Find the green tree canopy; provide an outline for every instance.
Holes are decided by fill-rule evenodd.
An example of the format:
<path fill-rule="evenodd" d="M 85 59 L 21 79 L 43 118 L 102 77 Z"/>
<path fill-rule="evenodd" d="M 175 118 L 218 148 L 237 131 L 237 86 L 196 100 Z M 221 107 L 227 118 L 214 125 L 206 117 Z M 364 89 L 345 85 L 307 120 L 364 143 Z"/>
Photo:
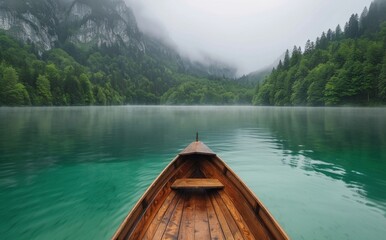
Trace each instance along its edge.
<path fill-rule="evenodd" d="M 18 82 L 19 78 L 16 70 L 12 67 L 7 67 L 1 66 L 0 69 L 2 69 L 3 74 L 0 78 L 0 105 L 29 105 L 30 101 L 29 95 L 24 85 Z"/>

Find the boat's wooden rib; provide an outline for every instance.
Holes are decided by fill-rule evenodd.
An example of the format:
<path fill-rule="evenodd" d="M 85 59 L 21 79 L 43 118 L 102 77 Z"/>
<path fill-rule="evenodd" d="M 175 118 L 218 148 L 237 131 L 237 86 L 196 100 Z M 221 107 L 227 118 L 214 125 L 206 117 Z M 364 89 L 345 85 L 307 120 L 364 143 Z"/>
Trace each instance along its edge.
<path fill-rule="evenodd" d="M 288 239 L 287 235 L 264 206 L 258 199 L 231 169 L 211 150 L 201 142 L 194 142 L 178 155 L 164 170 L 140 199 L 115 233 L 112 239 Z"/>

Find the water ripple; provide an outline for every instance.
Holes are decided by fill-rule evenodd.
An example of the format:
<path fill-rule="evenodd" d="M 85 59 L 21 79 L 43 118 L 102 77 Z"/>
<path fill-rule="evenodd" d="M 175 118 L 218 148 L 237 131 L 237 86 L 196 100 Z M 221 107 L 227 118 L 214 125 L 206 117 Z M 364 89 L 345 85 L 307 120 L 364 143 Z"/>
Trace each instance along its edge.
<path fill-rule="evenodd" d="M 384 133 L 386 113 L 383 109 L 278 108 L 230 107 L 82 107 L 72 108 L 0 108 L 0 234 L 3 239 L 108 239 L 149 185 L 174 156 L 194 139 L 195 132 L 199 131 L 201 140 L 222 157 L 260 198 L 293 239 L 382 239 L 386 222 L 386 137 Z"/>

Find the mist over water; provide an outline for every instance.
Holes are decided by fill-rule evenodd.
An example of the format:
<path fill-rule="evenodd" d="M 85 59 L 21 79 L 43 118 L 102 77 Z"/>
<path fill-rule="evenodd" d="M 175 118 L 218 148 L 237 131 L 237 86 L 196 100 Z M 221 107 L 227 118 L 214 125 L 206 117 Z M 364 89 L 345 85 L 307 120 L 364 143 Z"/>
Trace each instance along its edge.
<path fill-rule="evenodd" d="M 204 142 L 232 167 L 263 202 L 293 239 L 381 239 L 385 235 L 386 215 L 386 108 L 279 108 L 257 107 L 133 107 L 6 108 L 0 108 L 0 217 L 0 236 L 5 239 L 109 239 L 143 192 L 175 155 L 193 140 L 197 131 Z"/>

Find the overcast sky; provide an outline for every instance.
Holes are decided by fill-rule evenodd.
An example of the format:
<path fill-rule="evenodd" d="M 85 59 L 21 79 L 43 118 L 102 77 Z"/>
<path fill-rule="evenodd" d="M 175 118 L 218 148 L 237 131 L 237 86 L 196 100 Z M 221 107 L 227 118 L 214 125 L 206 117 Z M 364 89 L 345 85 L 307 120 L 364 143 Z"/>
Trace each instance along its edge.
<path fill-rule="evenodd" d="M 287 48 L 291 50 L 295 44 L 303 49 L 307 39 L 314 40 L 329 28 L 335 29 L 337 24 L 341 24 L 342 29 L 352 13 L 360 14 L 365 6 L 369 6 L 372 0 L 233 0 L 126 0 L 129 6 L 134 10 L 140 30 L 162 37 L 176 46 L 181 53 L 193 59 L 199 59 L 206 55 L 237 67 L 241 75 L 269 66 L 279 58 Z"/>

